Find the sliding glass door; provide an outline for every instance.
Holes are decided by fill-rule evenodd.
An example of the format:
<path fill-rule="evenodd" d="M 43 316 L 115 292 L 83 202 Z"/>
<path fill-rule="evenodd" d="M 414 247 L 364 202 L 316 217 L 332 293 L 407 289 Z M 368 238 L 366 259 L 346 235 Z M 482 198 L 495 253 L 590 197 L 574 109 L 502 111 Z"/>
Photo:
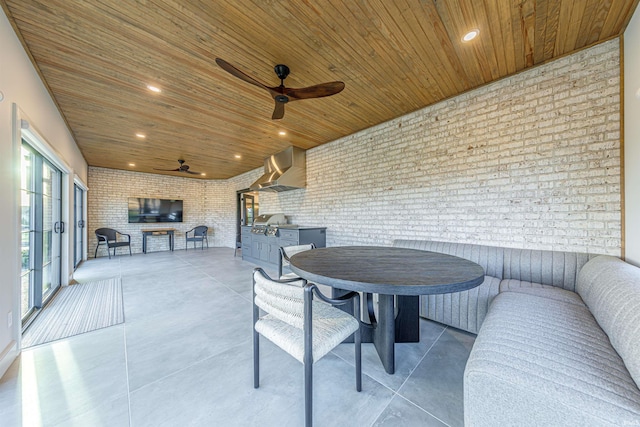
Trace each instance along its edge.
<path fill-rule="evenodd" d="M 23 141 L 21 156 L 22 161 L 21 198 L 22 267 L 21 278 L 22 287 L 21 310 L 23 324 L 28 321 L 56 290 L 60 286 L 61 254 L 61 235 L 64 231 L 64 224 L 61 220 L 61 185 L 62 173 L 44 157 Z"/>
<path fill-rule="evenodd" d="M 74 243 L 74 268 L 77 268 L 83 259 L 84 239 L 84 222 L 83 218 L 84 210 L 84 190 L 76 184 L 74 187 L 74 224 L 75 230 L 74 234 L 75 238 Z"/>

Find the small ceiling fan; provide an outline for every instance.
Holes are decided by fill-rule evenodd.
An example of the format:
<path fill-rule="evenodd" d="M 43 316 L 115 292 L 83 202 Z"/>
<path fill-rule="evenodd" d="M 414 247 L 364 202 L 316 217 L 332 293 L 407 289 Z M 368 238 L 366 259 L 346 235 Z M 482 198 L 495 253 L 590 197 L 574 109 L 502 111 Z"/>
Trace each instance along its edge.
<path fill-rule="evenodd" d="M 344 89 L 345 83 L 338 81 L 325 83 L 303 88 L 285 88 L 284 81 L 290 73 L 290 69 L 285 65 L 279 64 L 274 67 L 274 71 L 281 82 L 279 86 L 271 87 L 265 85 L 239 70 L 227 62 L 217 57 L 215 61 L 221 68 L 234 76 L 251 84 L 255 85 L 268 91 L 275 102 L 275 107 L 272 115 L 272 119 L 281 119 L 284 115 L 284 107 L 287 102 L 296 100 L 317 98 L 329 96 L 339 93 Z"/>
<path fill-rule="evenodd" d="M 178 168 L 174 169 L 166 170 L 168 169 L 160 169 L 154 168 L 154 170 L 162 171 L 183 172 L 185 173 L 198 175 L 202 175 L 202 173 L 189 170 L 190 169 L 189 165 L 185 165 L 185 160 L 181 159 L 178 160 L 178 161 L 180 165 Z"/>

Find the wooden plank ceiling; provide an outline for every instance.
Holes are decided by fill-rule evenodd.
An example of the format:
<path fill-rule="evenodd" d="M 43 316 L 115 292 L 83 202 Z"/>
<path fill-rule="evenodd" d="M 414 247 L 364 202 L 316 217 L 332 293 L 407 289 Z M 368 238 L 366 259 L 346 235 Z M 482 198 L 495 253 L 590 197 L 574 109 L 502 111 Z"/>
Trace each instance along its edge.
<path fill-rule="evenodd" d="M 185 1 L 179 0 L 0 0 L 60 109 L 89 165 L 162 174 L 153 168 L 167 169 L 178 168 L 178 158 L 206 176 L 166 173 L 206 179 L 228 178 L 261 166 L 264 158 L 290 145 L 308 149 L 405 114 L 508 75 L 617 36 L 623 32 L 639 0 L 321 0 L 307 1 L 265 0 Z M 288 103 L 283 120 L 271 120 L 273 101 L 268 92 L 231 76 L 214 63 L 218 56 L 270 87 L 280 84 L 272 67 L 282 62 L 292 70 L 285 86 L 304 87 L 331 81 L 344 81 L 345 91 L 330 97 Z M 474 28 L 481 30 L 478 39 L 463 44 L 462 35 Z M 161 94 L 148 91 L 148 83 L 162 89 Z"/>

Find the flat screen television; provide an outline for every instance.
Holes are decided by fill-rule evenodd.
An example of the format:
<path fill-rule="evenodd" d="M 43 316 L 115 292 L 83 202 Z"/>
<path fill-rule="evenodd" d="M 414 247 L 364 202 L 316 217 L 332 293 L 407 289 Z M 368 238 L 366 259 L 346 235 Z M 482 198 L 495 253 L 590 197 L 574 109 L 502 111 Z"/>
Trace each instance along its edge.
<path fill-rule="evenodd" d="M 146 198 L 128 198 L 128 223 L 158 223 L 179 222 L 183 222 L 183 200 Z"/>

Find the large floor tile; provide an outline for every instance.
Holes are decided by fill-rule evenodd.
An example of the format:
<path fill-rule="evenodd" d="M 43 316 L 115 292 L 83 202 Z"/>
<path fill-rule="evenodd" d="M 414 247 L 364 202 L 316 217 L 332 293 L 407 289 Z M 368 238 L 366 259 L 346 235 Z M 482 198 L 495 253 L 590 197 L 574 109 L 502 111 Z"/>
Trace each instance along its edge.
<path fill-rule="evenodd" d="M 173 309 L 168 309 L 146 318 L 126 324 L 127 351 L 130 382 L 130 388 L 134 390 L 211 356 L 224 351 L 243 342 L 249 342 L 252 336 L 251 329 L 251 304 L 228 290 L 221 289 L 219 293 L 210 299 L 193 299 L 189 301 L 182 301 Z"/>
<path fill-rule="evenodd" d="M 399 396 L 396 396 L 372 426 L 374 427 L 414 427 L 418 426 L 423 427 L 446 427 L 447 425 L 442 422 L 414 404 Z"/>
<path fill-rule="evenodd" d="M 448 328 L 428 352 L 412 374 L 400 389 L 399 394 L 451 426 L 463 426 L 463 380 L 464 368 L 475 339 L 474 335 L 451 328 Z"/>
<path fill-rule="evenodd" d="M 261 383 L 258 389 L 253 388 L 253 366 L 251 345 L 247 343 L 240 345 L 133 392 L 131 398 L 132 425 L 136 427 L 149 426 L 175 426 L 182 425 L 205 426 L 213 425 L 236 426 L 260 425 L 265 426 L 303 426 L 304 414 L 302 365 L 283 351 L 266 342 L 261 347 Z M 355 374 L 352 366 L 331 354 L 314 365 L 314 421 L 316 426 L 370 426 L 393 397 L 391 391 L 367 377 L 363 377 L 363 391 L 359 393 L 355 390 Z"/>
<path fill-rule="evenodd" d="M 128 394 L 124 346 L 124 326 L 118 325 L 58 341 L 23 351 L 21 357 L 15 361 L 10 371 L 0 382 L 0 420 L 11 420 L 3 425 L 46 426 L 64 425 L 65 422 L 87 416 L 106 419 L 110 417 L 110 402 L 120 399 Z"/>

